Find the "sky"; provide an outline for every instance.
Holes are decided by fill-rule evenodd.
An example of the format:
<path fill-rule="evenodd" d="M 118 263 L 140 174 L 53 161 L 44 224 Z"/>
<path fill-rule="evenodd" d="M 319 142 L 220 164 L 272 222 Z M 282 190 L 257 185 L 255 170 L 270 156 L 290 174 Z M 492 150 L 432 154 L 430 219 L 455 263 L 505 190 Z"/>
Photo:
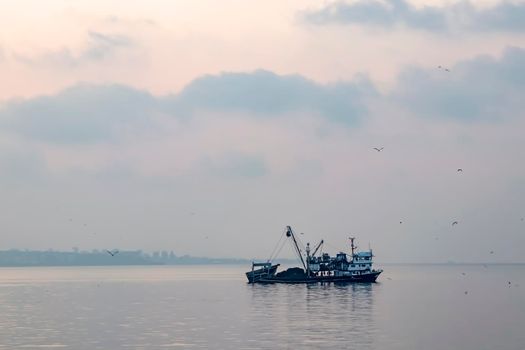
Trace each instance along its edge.
<path fill-rule="evenodd" d="M 420 1 L 392 0 L 320 1 L 184 0 L 118 1 L 0 0 L 0 249 L 109 249 L 173 250 L 177 254 L 217 257 L 267 258 L 289 224 L 306 244 L 326 240 L 325 251 L 349 250 L 348 236 L 355 236 L 361 249 L 372 247 L 379 262 L 524 262 L 525 232 L 525 1 Z M 281 257 L 293 257 L 293 251 L 286 247 Z"/>

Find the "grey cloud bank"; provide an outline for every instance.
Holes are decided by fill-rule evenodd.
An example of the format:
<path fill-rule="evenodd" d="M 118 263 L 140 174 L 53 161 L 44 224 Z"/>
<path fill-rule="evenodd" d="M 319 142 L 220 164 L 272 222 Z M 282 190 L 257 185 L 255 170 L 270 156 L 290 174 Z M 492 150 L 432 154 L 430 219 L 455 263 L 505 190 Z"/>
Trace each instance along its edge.
<path fill-rule="evenodd" d="M 117 132 L 123 128 L 134 125 L 147 126 L 152 116 L 159 114 L 181 117 L 189 117 L 199 111 L 243 111 L 255 115 L 268 117 L 281 115 L 291 112 L 306 112 L 317 113 L 327 119 L 354 126 L 366 112 L 362 98 L 373 93 L 370 83 L 366 80 L 328 85 L 321 85 L 299 76 L 282 76 L 266 71 L 256 71 L 252 73 L 226 73 L 216 76 L 208 76 L 195 80 L 178 94 L 158 97 L 153 96 L 146 92 L 121 85 L 91 85 L 83 84 L 65 90 L 55 95 L 22 100 L 7 101 L 0 109 L 0 126 L 14 131 L 24 136 L 42 141 L 61 143 L 86 143 L 112 140 Z"/>
<path fill-rule="evenodd" d="M 366 112 L 362 97 L 375 93 L 373 86 L 366 78 L 359 78 L 354 81 L 323 85 L 318 84 L 299 75 L 290 75 L 280 76 L 268 71 L 260 70 L 251 73 L 226 73 L 216 76 L 205 76 L 192 82 L 178 95 L 174 97 L 173 102 L 174 106 L 183 110 L 197 110 L 201 109 L 220 110 L 234 110 L 245 111 L 262 115 L 277 115 L 290 112 L 311 111 L 317 112 L 326 118 L 347 124 L 355 124 Z"/>
<path fill-rule="evenodd" d="M 373 0 L 371 1 L 359 1 L 351 3 L 339 1 L 327 5 L 319 10 L 302 12 L 302 18 L 311 24 L 323 25 L 332 23 L 361 25 L 390 28 L 400 25 L 415 29 L 436 32 L 444 32 L 458 30 L 477 32 L 525 32 L 525 4 L 502 2 L 488 8 L 478 8 L 471 2 L 465 1 L 442 7 L 430 6 L 416 7 L 403 0 L 390 0 L 383 2 Z"/>
<path fill-rule="evenodd" d="M 392 92 L 381 96 L 367 79 L 324 85 L 318 84 L 298 75 L 282 76 L 266 71 L 256 71 L 252 73 L 227 73 L 199 78 L 191 83 L 178 94 L 158 97 L 137 89 L 119 85 L 91 85 L 83 84 L 64 90 L 56 95 L 8 101 L 0 107 L 0 128 L 33 140 L 61 144 L 68 143 L 81 144 L 113 141 L 119 132 L 134 129 L 142 130 L 153 126 L 156 115 L 187 119 L 202 111 L 221 112 L 244 112 L 253 117 L 277 118 L 290 113 L 314 113 L 328 121 L 351 127 L 359 126 L 367 115 L 367 104 L 379 101 L 389 101 L 424 117 L 450 118 L 462 121 L 487 120 L 500 120 L 514 115 L 523 109 L 524 103 L 521 94 L 525 85 L 525 50 L 515 47 L 507 48 L 499 60 L 489 56 L 480 56 L 453 66 L 451 72 L 435 69 L 409 68 L 401 74 Z"/>
<path fill-rule="evenodd" d="M 458 63 L 447 72 L 442 69 L 426 70 L 415 68 L 408 69 L 401 74 L 397 85 L 389 98 L 422 117 L 446 118 L 464 121 L 501 121 L 507 118 L 522 116 L 525 103 L 523 92 L 525 88 L 525 50 L 516 47 L 506 48 L 500 60 L 489 56 L 480 56 L 470 60 Z"/>
<path fill-rule="evenodd" d="M 89 143 L 112 140 L 119 128 L 135 124 L 149 124 L 149 120 L 158 108 L 158 102 L 156 98 L 145 92 L 119 85 L 104 86 L 80 85 L 67 89 L 55 95 L 38 97 L 26 100 L 13 100 L 6 103 L 0 110 L 0 127 L 12 130 L 25 137 L 39 141 L 58 143 L 72 143 L 76 144 Z"/>

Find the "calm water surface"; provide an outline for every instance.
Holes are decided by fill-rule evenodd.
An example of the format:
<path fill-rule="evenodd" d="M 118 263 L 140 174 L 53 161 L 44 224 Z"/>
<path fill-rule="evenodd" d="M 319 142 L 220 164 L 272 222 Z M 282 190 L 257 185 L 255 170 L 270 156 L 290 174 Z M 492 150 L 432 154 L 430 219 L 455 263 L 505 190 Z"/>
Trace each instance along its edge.
<path fill-rule="evenodd" d="M 389 265 L 376 284 L 320 285 L 246 285 L 244 276 L 245 267 L 82 267 L 60 268 L 0 268 L 0 349 L 30 349 L 53 348 L 80 349 L 298 349 L 442 349 L 525 349 L 525 266 L 514 265 L 422 266 Z"/>

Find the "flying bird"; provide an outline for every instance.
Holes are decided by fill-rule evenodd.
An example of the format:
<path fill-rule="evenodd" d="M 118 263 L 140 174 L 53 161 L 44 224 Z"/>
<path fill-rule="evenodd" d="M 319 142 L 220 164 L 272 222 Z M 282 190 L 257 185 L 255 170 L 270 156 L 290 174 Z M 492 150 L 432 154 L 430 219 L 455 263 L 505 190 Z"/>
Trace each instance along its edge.
<path fill-rule="evenodd" d="M 372 148 L 378 152 L 381 152 L 384 148 L 385 147 L 378 148 L 376 147 Z"/>
<path fill-rule="evenodd" d="M 490 254 L 494 254 L 494 250 L 493 252 L 491 249 Z"/>
<path fill-rule="evenodd" d="M 445 68 L 445 71 L 449 72 L 451 71 L 447 68 Z"/>
<path fill-rule="evenodd" d="M 111 250 L 106 250 L 106 252 L 112 256 L 114 256 L 120 252 L 117 250 L 109 251 Z"/>
<path fill-rule="evenodd" d="M 453 223 L 452 221 L 452 226 L 459 224 L 458 223 L 458 221 L 454 221 Z"/>
<path fill-rule="evenodd" d="M 463 169 L 462 168 L 458 168 L 457 171 L 458 172 L 463 172 Z"/>

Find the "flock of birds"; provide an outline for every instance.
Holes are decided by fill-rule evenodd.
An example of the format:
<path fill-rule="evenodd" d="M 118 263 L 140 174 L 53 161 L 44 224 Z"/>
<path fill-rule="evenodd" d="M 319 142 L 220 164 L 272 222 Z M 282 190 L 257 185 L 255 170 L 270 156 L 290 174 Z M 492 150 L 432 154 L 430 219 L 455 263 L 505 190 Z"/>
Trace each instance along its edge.
<path fill-rule="evenodd" d="M 373 147 L 372 149 L 378 152 L 382 152 L 384 149 L 384 147 Z M 459 220 L 455 220 L 451 222 L 451 226 L 454 226 L 459 224 Z M 443 68 L 442 66 L 438 66 L 438 69 L 444 69 L 447 73 L 451 71 L 447 68 Z M 456 172 L 461 173 L 459 172 L 463 172 L 463 168 L 457 168 Z M 511 287 L 512 283 L 511 281 L 507 281 L 508 287 Z M 492 249 L 489 253 L 492 255 L 494 252 Z M 525 218 L 521 218 L 520 221 L 524 222 Z M 487 264 L 483 264 L 483 267 L 487 268 Z M 465 272 L 460 273 L 464 276 L 466 276 Z M 518 284 L 514 284 L 515 288 L 516 287 L 520 286 Z M 464 294 L 467 295 L 469 291 L 465 291 Z M 399 225 L 403 223 L 403 221 L 399 221 Z M 391 277 L 387 277 L 388 280 L 391 280 Z"/>
<path fill-rule="evenodd" d="M 372 149 L 378 152 L 382 152 L 384 148 L 385 147 L 373 147 Z M 460 222 L 456 220 L 451 223 L 452 226 L 458 225 L 457 224 Z M 455 171 L 459 172 L 463 172 L 463 169 L 461 168 L 459 168 Z M 401 221 L 398 223 L 402 224 L 403 222 Z M 438 66 L 438 68 L 441 68 L 441 66 Z M 520 220 L 523 221 L 523 218 Z M 448 69 L 445 70 L 449 71 Z"/>

